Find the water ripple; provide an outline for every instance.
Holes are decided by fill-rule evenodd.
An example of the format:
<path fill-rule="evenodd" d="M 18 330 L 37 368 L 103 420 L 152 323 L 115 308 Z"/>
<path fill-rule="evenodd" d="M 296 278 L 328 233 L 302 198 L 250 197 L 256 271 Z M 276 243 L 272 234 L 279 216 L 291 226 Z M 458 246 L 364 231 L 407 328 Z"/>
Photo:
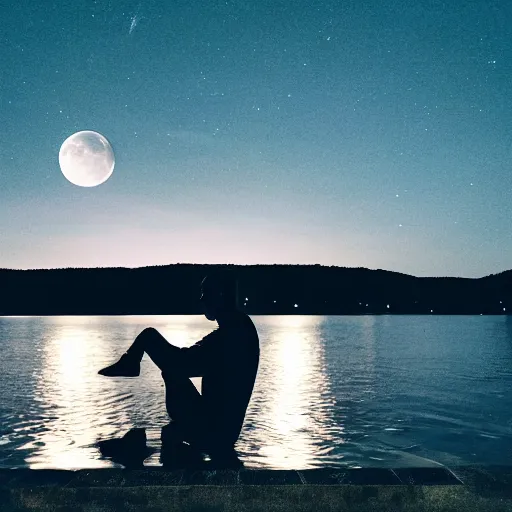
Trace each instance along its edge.
<path fill-rule="evenodd" d="M 298 469 L 322 467 L 382 467 L 463 463 L 508 463 L 505 447 L 512 445 L 512 395 L 512 332 L 502 318 L 475 319 L 448 317 L 297 317 L 255 317 L 261 340 L 261 359 L 257 381 L 237 448 L 247 467 Z M 124 434 L 130 427 L 146 426 L 149 443 L 159 447 L 160 427 L 168 422 L 161 376 L 150 360 L 144 358 L 139 379 L 104 379 L 96 371 L 122 354 L 137 333 L 150 323 L 180 347 L 190 345 L 211 330 L 211 324 L 199 317 L 69 317 L 56 318 L 12 319 L 0 318 L 0 336 L 4 357 L 0 362 L 0 395 L 4 398 L 0 410 L 0 465 L 7 467 L 106 467 L 113 464 L 100 458 L 95 446 L 96 440 Z M 157 466 L 157 455 L 147 462 Z"/>

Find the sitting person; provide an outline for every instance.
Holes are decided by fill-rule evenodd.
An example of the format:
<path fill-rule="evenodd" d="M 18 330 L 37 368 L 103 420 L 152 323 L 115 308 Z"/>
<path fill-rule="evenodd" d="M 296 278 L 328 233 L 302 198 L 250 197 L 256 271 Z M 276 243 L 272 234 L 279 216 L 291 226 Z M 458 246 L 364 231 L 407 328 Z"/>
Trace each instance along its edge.
<path fill-rule="evenodd" d="M 255 327 L 249 316 L 237 309 L 236 281 L 225 275 L 208 276 L 202 281 L 200 301 L 207 319 L 218 323 L 218 328 L 190 347 L 180 348 L 170 344 L 155 328 L 146 328 L 141 332 L 118 362 L 99 371 L 100 375 L 112 377 L 120 376 L 129 377 L 139 376 L 141 359 L 146 352 L 162 373 L 166 390 L 166 407 L 172 422 L 162 430 L 162 440 L 188 443 L 207 453 L 213 459 L 227 453 L 234 453 L 234 446 L 240 434 L 254 385 L 259 363 L 259 338 Z M 202 393 L 198 392 L 189 377 L 202 377 Z"/>

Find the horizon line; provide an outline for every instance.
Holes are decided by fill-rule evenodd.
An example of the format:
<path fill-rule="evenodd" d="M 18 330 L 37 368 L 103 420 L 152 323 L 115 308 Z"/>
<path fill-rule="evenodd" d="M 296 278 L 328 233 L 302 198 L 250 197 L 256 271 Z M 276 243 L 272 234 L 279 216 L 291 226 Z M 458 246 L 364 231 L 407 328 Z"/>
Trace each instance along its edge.
<path fill-rule="evenodd" d="M 512 269 L 506 269 L 500 272 L 487 274 L 479 277 L 473 277 L 451 276 L 446 275 L 442 276 L 418 276 L 388 269 L 361 267 L 353 267 L 333 265 L 327 265 L 316 263 L 267 263 L 245 264 L 223 263 L 193 263 L 182 262 L 178 263 L 172 263 L 131 267 L 127 266 L 87 267 L 83 266 L 75 267 L 26 268 L 0 268 L 0 271 L 29 272 L 32 271 L 51 271 L 74 270 L 133 270 L 154 268 L 178 266 L 220 266 L 243 267 L 312 267 L 331 268 L 357 270 L 363 270 L 384 272 L 422 279 L 441 279 L 446 278 L 476 280 L 505 273 L 511 271 Z"/>

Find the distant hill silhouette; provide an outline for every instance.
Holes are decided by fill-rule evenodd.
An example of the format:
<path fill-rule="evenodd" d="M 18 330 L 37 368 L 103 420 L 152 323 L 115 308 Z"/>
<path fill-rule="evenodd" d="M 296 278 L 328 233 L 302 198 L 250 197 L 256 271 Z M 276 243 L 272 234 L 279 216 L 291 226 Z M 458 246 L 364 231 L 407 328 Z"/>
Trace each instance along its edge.
<path fill-rule="evenodd" d="M 314 265 L 221 265 L 176 264 L 133 269 L 119 268 L 28 270 L 0 269 L 0 315 L 56 315 L 199 314 L 199 287 L 201 279 L 214 268 L 229 267 L 239 276 L 240 306 L 250 314 L 439 314 L 508 314 L 512 309 L 512 270 L 476 279 L 447 277 L 437 278 L 422 278 L 389 271 Z"/>

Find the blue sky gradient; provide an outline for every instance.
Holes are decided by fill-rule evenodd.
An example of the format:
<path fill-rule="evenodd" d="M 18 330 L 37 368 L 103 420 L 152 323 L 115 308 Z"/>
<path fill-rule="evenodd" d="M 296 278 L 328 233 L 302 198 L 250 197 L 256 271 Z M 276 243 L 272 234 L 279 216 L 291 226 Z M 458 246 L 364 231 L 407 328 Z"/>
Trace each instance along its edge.
<path fill-rule="evenodd" d="M 229 1 L 65 2 L 41 3 L 31 0 L 6 9 L 0 48 L 3 72 L 0 82 L 0 268 L 49 268 L 77 266 L 138 266 L 184 262 L 207 263 L 314 263 L 388 269 L 420 276 L 446 275 L 476 277 L 512 268 L 512 130 L 512 3 L 505 1 L 444 2 L 438 1 Z M 66 181 L 58 165 L 59 147 L 68 136 L 79 130 L 95 130 L 110 140 L 116 154 L 116 166 L 110 180 L 94 189 L 80 188 Z"/>

